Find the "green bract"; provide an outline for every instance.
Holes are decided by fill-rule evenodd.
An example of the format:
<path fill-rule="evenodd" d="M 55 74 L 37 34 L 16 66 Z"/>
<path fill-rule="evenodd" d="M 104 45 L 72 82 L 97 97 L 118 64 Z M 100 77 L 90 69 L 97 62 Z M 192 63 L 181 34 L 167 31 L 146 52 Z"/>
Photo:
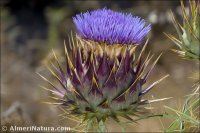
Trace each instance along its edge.
<path fill-rule="evenodd" d="M 179 50 L 173 50 L 178 53 L 182 56 L 186 58 L 196 59 L 200 59 L 200 10 L 199 3 L 194 1 L 190 1 L 189 3 L 190 3 L 189 15 L 186 14 L 186 10 L 184 6 L 183 1 L 181 1 L 181 4 L 183 23 L 182 25 L 177 22 L 174 17 L 172 12 L 172 20 L 178 34 L 179 38 L 180 39 L 178 39 L 173 36 L 169 34 L 165 34 L 181 49 Z"/>

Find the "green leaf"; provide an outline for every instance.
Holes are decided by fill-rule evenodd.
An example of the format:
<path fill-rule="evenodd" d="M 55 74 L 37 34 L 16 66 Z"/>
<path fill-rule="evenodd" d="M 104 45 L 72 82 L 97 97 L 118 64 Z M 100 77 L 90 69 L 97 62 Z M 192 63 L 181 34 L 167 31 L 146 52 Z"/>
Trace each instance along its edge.
<path fill-rule="evenodd" d="M 175 130 L 177 130 L 180 125 L 179 120 L 180 119 L 175 120 L 165 131 L 166 132 L 175 132 Z"/>
<path fill-rule="evenodd" d="M 165 106 L 164 107 L 178 114 L 179 116 L 180 114 L 181 119 L 185 119 L 188 120 L 193 124 L 197 126 L 199 126 L 200 124 L 200 122 L 197 120 L 196 120 L 190 116 L 184 113 L 169 107 Z"/>
<path fill-rule="evenodd" d="M 197 100 L 193 102 L 189 108 L 188 106 L 188 110 L 192 109 L 193 110 L 199 107 L 200 107 L 200 98 L 197 98 L 199 99 L 195 99 Z"/>

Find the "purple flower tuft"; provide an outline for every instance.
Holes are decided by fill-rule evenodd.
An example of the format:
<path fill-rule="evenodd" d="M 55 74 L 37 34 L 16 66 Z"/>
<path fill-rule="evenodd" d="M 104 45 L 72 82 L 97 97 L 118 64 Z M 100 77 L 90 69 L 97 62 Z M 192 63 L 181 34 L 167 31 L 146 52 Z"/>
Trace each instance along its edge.
<path fill-rule="evenodd" d="M 104 9 L 100 9 L 84 13 L 79 14 L 72 18 L 76 26 L 78 33 L 79 36 L 85 39 L 92 40 L 98 42 L 103 42 L 110 45 L 115 44 L 139 44 L 149 32 L 151 30 L 151 26 L 149 25 L 145 26 L 145 21 L 139 17 L 138 16 L 134 16 L 130 14 L 126 14 L 118 12 L 113 11 L 109 9 L 103 8 Z"/>

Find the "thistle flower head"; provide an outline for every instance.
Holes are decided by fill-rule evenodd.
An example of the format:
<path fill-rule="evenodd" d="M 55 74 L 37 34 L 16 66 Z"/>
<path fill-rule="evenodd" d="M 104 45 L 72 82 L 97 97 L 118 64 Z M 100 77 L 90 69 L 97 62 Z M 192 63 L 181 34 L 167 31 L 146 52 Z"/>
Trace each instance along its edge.
<path fill-rule="evenodd" d="M 55 71 L 49 69 L 52 74 L 58 81 L 61 86 L 53 84 L 42 76 L 54 89 L 49 90 L 56 96 L 55 100 L 57 100 L 56 105 L 58 104 L 64 107 L 68 111 L 67 114 L 79 116 L 84 121 L 90 121 L 99 123 L 103 121 L 104 123 L 108 118 L 112 118 L 118 122 L 119 122 L 118 117 L 123 117 L 132 121 L 136 121 L 130 117 L 132 116 L 136 116 L 144 118 L 148 117 L 145 110 L 142 106 L 151 102 L 147 100 L 142 99 L 144 95 L 163 79 L 163 78 L 155 82 L 147 88 L 142 88 L 148 78 L 150 73 L 154 67 L 159 57 L 155 61 L 152 65 L 148 65 L 153 57 L 149 55 L 145 58 L 143 57 L 147 42 L 143 46 L 142 50 L 137 57 L 135 54 L 136 45 L 122 45 L 125 44 L 137 44 L 141 42 L 144 37 L 150 30 L 150 26 L 145 27 L 144 21 L 138 17 L 133 17 L 132 15 L 119 13 L 106 9 L 102 9 L 75 16 L 74 20 L 79 33 L 75 38 L 72 37 L 70 46 L 71 52 L 69 53 L 65 45 L 65 56 L 66 62 L 64 70 L 58 62 L 58 58 L 55 56 L 58 66 L 53 65 Z"/>
<path fill-rule="evenodd" d="M 112 10 L 104 8 L 105 9 L 100 9 L 84 13 L 79 14 L 74 17 L 73 20 L 76 26 L 78 34 L 81 37 L 88 40 L 91 40 L 102 43 L 101 42 L 112 45 L 113 44 L 139 44 L 149 32 L 151 28 L 150 25 L 145 26 L 145 21 L 139 17 L 128 14 L 112 11 Z"/>

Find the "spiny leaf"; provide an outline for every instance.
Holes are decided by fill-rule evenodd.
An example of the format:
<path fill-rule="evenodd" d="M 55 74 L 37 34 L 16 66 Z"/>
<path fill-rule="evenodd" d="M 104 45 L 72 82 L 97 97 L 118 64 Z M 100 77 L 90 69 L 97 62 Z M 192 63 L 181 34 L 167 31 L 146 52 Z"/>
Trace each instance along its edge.
<path fill-rule="evenodd" d="M 186 114 L 184 114 L 184 113 L 174 109 L 167 106 L 163 106 L 166 108 L 174 112 L 175 112 L 180 115 L 184 118 L 190 120 L 190 122 L 194 123 L 193 124 L 198 126 L 200 123 L 198 120 L 196 120 L 190 116 Z"/>
<path fill-rule="evenodd" d="M 178 119 L 174 121 L 165 131 L 166 132 L 170 132 L 170 133 L 175 131 L 179 128 L 180 124 Z"/>

